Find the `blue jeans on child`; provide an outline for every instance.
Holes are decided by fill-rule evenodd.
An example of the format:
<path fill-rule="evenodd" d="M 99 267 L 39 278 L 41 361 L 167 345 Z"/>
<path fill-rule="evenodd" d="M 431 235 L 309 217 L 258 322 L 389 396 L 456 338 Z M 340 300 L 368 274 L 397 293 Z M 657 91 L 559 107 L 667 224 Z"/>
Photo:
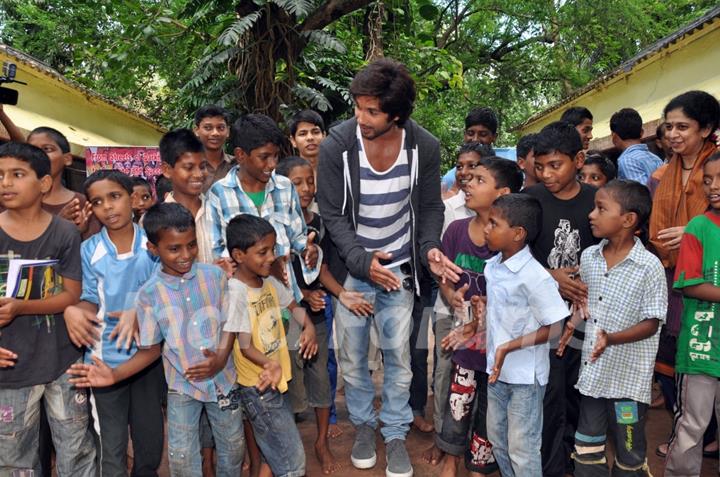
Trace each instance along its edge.
<path fill-rule="evenodd" d="M 97 470 L 95 442 L 90 431 L 89 422 L 88 393 L 71 385 L 67 374 L 63 374 L 50 383 L 15 389 L 0 389 L 0 475 L 10 475 L 14 470 L 34 469 L 39 476 L 38 448 L 39 422 L 41 401 L 44 396 L 46 411 L 56 451 L 56 471 L 59 476 L 88 477 L 95 477 Z"/>
<path fill-rule="evenodd" d="M 236 387 L 229 395 L 230 405 L 222 409 L 217 402 L 203 402 L 186 395 L 172 391 L 168 392 L 167 416 L 168 426 L 168 457 L 171 475 L 175 477 L 192 477 L 202 475 L 199 430 L 200 415 L 202 410 L 206 411 L 215 442 L 217 459 L 216 477 L 235 477 L 241 474 L 244 451 L 244 436 L 242 414 Z"/>
<path fill-rule="evenodd" d="M 537 383 L 529 385 L 519 384 L 511 384 L 498 381 L 488 385 L 488 400 L 487 423 L 488 437 L 493 446 L 493 453 L 503 477 L 542 477 L 542 466 L 540 450 L 543 415 L 543 400 L 545 387 Z"/>
<path fill-rule="evenodd" d="M 336 316 L 336 326 L 339 362 L 345 383 L 345 397 L 350 419 L 354 427 L 364 424 L 377 429 L 378 416 L 373 405 L 375 390 L 368 367 L 368 350 L 371 326 L 376 325 L 380 341 L 378 345 L 383 354 L 384 380 L 382 391 L 382 407 L 379 417 L 383 424 L 382 432 L 385 442 L 398 438 L 404 439 L 414 418 L 409 402 L 412 375 L 410 363 L 410 339 L 414 299 L 413 286 L 389 292 L 368 280 L 364 280 L 348 275 L 344 284 L 345 290 L 363 293 L 365 299 L 374 305 L 375 314 L 368 318 L 357 316 L 340 303 Z M 390 269 L 402 283 L 412 282 L 412 276 L 404 273 L 397 267 Z"/>
<path fill-rule="evenodd" d="M 301 477 L 305 475 L 305 454 L 302 442 L 287 398 L 280 392 L 269 389 L 261 393 L 256 387 L 239 386 L 244 415 L 251 423 L 255 440 L 262 453 L 264 459 L 270 467 L 275 477 Z"/>

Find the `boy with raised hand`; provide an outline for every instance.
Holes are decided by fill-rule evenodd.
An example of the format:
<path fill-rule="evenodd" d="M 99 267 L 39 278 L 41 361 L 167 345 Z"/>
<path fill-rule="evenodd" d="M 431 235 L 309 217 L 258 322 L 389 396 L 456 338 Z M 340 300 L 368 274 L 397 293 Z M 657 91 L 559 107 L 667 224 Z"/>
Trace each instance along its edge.
<path fill-rule="evenodd" d="M 646 475 L 649 469 L 646 458 L 645 419 L 651 399 L 651 387 L 660 326 L 664 321 L 667 308 L 667 289 L 663 280 L 664 270 L 658 258 L 645 249 L 636 233 L 648 219 L 652 204 L 649 190 L 638 182 L 627 180 L 613 180 L 597 191 L 595 206 L 589 217 L 594 235 L 603 241 L 585 250 L 581 256 L 580 277 L 588 286 L 585 337 L 582 353 L 582 367 L 576 388 L 581 392 L 580 416 L 575 439 L 575 475 L 579 477 L 609 474 L 605 452 L 608 430 L 614 441 L 615 463 L 613 471 L 629 475 Z M 568 323 L 557 352 L 560 356 L 582 316 L 575 313 Z"/>
<path fill-rule="evenodd" d="M 533 255 L 549 272 L 558 283 L 561 295 L 577 307 L 587 300 L 587 286 L 577 279 L 581 251 L 598 242 L 591 232 L 588 216 L 594 207 L 595 187 L 578 182 L 577 176 L 584 163 L 583 145 L 580 136 L 572 125 L 562 121 L 558 121 L 547 126 L 538 134 L 534 148 L 535 156 L 535 171 L 540 183 L 523 191 L 536 198 L 542 206 L 542 226 L 537 236 L 531 243 Z M 577 345 L 567 350 L 562 357 L 550 352 L 550 375 L 545 395 L 542 450 L 544 474 L 550 477 L 562 477 L 573 469 L 571 456 L 579 410 L 580 393 L 574 388 L 580 368 L 580 351 Z M 582 334 L 577 330 L 576 337 L 582 341 Z"/>
<path fill-rule="evenodd" d="M 274 475 L 278 477 L 297 477 L 305 475 L 305 455 L 302 443 L 286 393 L 291 375 L 290 357 L 282 320 L 282 310 L 287 309 L 302 328 L 297 341 L 300 358 L 310 360 L 317 352 L 315 328 L 305 310 L 296 303 L 291 292 L 280 281 L 270 276 L 275 257 L 275 228 L 262 218 L 247 214 L 241 214 L 230 221 L 227 228 L 227 245 L 236 267 L 233 277 L 229 280 L 230 316 L 223 330 L 238 334 L 233 353 L 241 402 L 253 429 L 253 436 L 264 458 L 260 475 Z"/>
<path fill-rule="evenodd" d="M 217 259 L 228 256 L 225 239 L 227 225 L 232 218 L 240 214 L 251 214 L 265 219 L 271 223 L 276 231 L 276 260 L 273 270 L 274 275 L 290 286 L 297 302 L 302 301 L 302 295 L 294 279 L 289 258 L 291 253 L 299 254 L 303 259 L 302 265 L 306 280 L 312 281 L 319 272 L 318 262 L 322 260 L 320 249 L 313 243 L 316 234 L 308 234 L 297 193 L 288 178 L 273 174 L 277 165 L 280 148 L 285 139 L 282 133 L 272 119 L 262 114 L 248 114 L 238 119 L 233 125 L 231 140 L 237 165 L 233 167 L 226 177 L 212 186 L 207 195 L 207 206 L 210 223 L 210 235 L 213 257 Z"/>
<path fill-rule="evenodd" d="M 133 190 L 133 179 L 118 170 L 98 170 L 85 181 L 84 189 L 94 215 L 103 226 L 102 230 L 82 243 L 83 287 L 80 304 L 65 309 L 64 317 L 71 339 L 78 346 L 87 346 L 86 362 L 90 364 L 99 359 L 112 368 L 116 368 L 131 359 L 137 351 L 137 334 L 134 314 L 123 313 L 133 309 L 136 292 L 155 271 L 157 263 L 147 250 L 147 239 L 142 229 L 133 222 L 132 198 Z M 119 382 L 110 387 L 93 389 L 91 403 L 97 416 L 95 427 L 100 437 L 101 451 L 101 474 L 105 476 L 127 475 L 128 427 L 134 446 L 132 475 L 153 475 L 160 464 L 163 450 L 163 424 L 162 403 L 164 391 L 164 379 L 161 360 L 157 359 L 144 372 Z"/>
<path fill-rule="evenodd" d="M 189 211 L 179 204 L 163 203 L 150 208 L 144 218 L 144 227 L 148 240 L 148 250 L 160 259 L 161 265 L 137 293 L 136 307 L 139 330 L 139 349 L 132 358 L 116 368 L 111 368 L 96 358 L 94 365 L 78 365 L 69 371 L 77 377 L 72 381 L 79 387 L 101 387 L 110 386 L 140 372 L 162 355 L 167 385 L 168 458 L 171 475 L 195 477 L 202 473 L 198 423 L 203 409 L 207 413 L 216 447 L 218 477 L 235 477 L 241 474 L 244 441 L 239 391 L 235 385 L 236 374 L 233 362 L 229 360 L 235 338 L 234 334 L 222 331 L 227 319 L 237 311 L 229 309 L 227 281 L 224 271 L 215 266 L 196 262 L 198 250 L 194 221 Z"/>
<path fill-rule="evenodd" d="M 447 477 L 456 476 L 459 458 L 464 455 L 465 466 L 471 475 L 489 474 L 497 470 L 497 465 L 492 456 L 492 445 L 487 436 L 486 420 L 487 408 L 487 383 L 484 329 L 477 333 L 471 328 L 469 335 L 458 339 L 457 335 L 462 335 L 462 327 L 455 329 L 442 338 L 441 344 L 445 350 L 453 350 L 451 379 L 447 388 L 447 379 L 441 380 L 445 387 L 438 387 L 437 392 L 443 396 L 446 402 L 442 408 L 441 425 L 436 436 L 436 444 L 445 454 L 442 476 Z M 443 237 L 443 253 L 464 271 L 459 282 L 454 285 L 447 283 L 440 285 L 440 289 L 447 302 L 451 304 L 457 316 L 463 316 L 465 306 L 474 296 L 486 296 L 484 270 L 486 261 L 496 254 L 487 247 L 484 232 L 494 200 L 505 194 L 519 192 L 523 182 L 522 172 L 515 162 L 497 157 L 488 157 L 479 160 L 464 188 L 467 207 L 475 213 L 474 217 L 457 220 L 450 224 Z"/>
<path fill-rule="evenodd" d="M 193 132 L 204 146 L 207 163 L 207 175 L 201 192 L 206 193 L 213 184 L 226 176 L 235 163 L 233 156 L 225 152 L 225 145 L 230 134 L 230 116 L 227 110 L 219 106 L 210 104 L 202 107 L 197 110 L 194 116 Z"/>
<path fill-rule="evenodd" d="M 51 164 L 45 152 L 35 146 L 11 142 L 0 146 L 0 199 L 6 210 L 0 214 L 0 245 L 4 270 L 8 271 L 9 261 L 15 259 L 42 260 L 46 263 L 29 268 L 28 287 L 21 287 L 15 297 L 0 298 L 0 347 L 12 350 L 15 357 L 13 365 L 0 369 L 0 406 L 4 422 L 0 430 L 0 473 L 7 474 L 32 469 L 39 473 L 38 444 L 40 406 L 44 403 L 57 450 L 56 469 L 59 476 L 96 476 L 95 447 L 89 428 L 89 416 L 86 391 L 74 389 L 64 371 L 82 358 L 82 349 L 71 342 L 62 315 L 65 308 L 78 302 L 81 290 L 80 236 L 74 224 L 42 210 L 42 198 L 52 187 Z"/>
<path fill-rule="evenodd" d="M 533 258 L 528 245 L 540 232 L 542 210 L 537 200 L 524 194 L 508 194 L 500 197 L 493 203 L 485 230 L 485 235 L 488 248 L 499 253 L 486 262 L 485 273 L 487 288 L 486 319 L 488 392 L 487 427 L 494 457 L 503 476 L 538 477 L 543 475 L 540 451 L 543 416 L 543 397 L 550 370 L 549 361 L 551 326 L 569 316 L 570 312 L 559 294 L 557 283 L 543 266 Z"/>

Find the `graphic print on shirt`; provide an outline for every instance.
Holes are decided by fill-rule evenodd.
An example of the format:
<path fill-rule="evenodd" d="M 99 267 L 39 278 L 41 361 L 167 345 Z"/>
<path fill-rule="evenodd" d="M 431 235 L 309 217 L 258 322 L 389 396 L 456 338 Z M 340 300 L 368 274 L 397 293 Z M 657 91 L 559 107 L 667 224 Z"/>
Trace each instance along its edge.
<path fill-rule="evenodd" d="M 281 334 L 278 327 L 282 325 L 272 311 L 279 307 L 275 300 L 273 294 L 269 292 L 263 292 L 258 299 L 259 300 L 250 303 L 253 309 L 258 325 L 258 334 L 261 345 L 261 349 L 267 357 L 273 354 L 280 348 L 281 342 L 279 338 Z"/>
<path fill-rule="evenodd" d="M 692 318 L 692 324 L 690 328 L 690 335 L 693 337 L 688 340 L 688 347 L 690 348 L 689 357 L 690 361 L 712 361 L 712 348 L 713 324 L 715 323 L 717 303 L 702 301 L 698 301 L 696 310 Z M 720 262 L 716 261 L 708 267 L 707 266 L 703 274 L 706 282 L 720 287 Z"/>
<path fill-rule="evenodd" d="M 580 234 L 578 229 L 572 229 L 570 221 L 566 219 L 560 219 L 557 227 L 554 232 L 554 244 L 547 261 L 550 269 L 553 269 L 578 266 L 581 247 Z"/>
<path fill-rule="evenodd" d="M 56 271 L 55 266 L 58 261 L 47 259 L 46 264 L 36 265 L 23 265 L 17 272 L 16 290 L 13 296 L 20 300 L 27 300 L 44 299 L 59 293 L 63 291 L 62 278 Z M 20 255 L 10 250 L 5 254 L 0 255 L 0 296 L 5 297 L 9 278 L 8 274 L 11 260 L 22 260 Z M 48 333 L 52 333 L 54 326 L 55 314 L 33 316 L 33 326 L 38 327 L 45 326 Z"/>

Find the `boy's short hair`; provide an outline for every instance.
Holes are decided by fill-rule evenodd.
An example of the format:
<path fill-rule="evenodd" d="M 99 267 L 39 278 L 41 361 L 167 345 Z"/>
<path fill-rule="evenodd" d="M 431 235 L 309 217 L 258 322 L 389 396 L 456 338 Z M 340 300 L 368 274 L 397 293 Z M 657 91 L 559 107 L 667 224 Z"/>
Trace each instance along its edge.
<path fill-rule="evenodd" d="M 271 143 L 281 148 L 285 143 L 285 137 L 275 122 L 268 116 L 261 114 L 247 114 L 238 118 L 233 125 L 231 129 L 231 142 L 232 148 L 241 148 L 246 154 L 250 154 L 252 150 L 262 147 L 266 144 Z"/>
<path fill-rule="evenodd" d="M 229 125 L 230 122 L 229 119 L 230 116 L 228 111 L 223 107 L 212 104 L 200 107 L 195 113 L 194 116 L 194 125 L 198 127 L 203 119 L 213 117 L 222 117 L 226 124 Z"/>
<path fill-rule="evenodd" d="M 163 175 L 157 176 L 155 184 L 157 199 L 159 203 L 163 202 L 165 198 L 165 195 L 173 191 L 172 183 L 168 178 Z"/>
<path fill-rule="evenodd" d="M 475 108 L 470 111 L 465 118 L 465 130 L 475 125 L 480 125 L 484 126 L 494 134 L 497 134 L 498 120 L 494 111 L 488 107 L 478 107 L 480 108 Z"/>
<path fill-rule="evenodd" d="M 269 222 L 262 218 L 248 214 L 240 214 L 231 219 L 226 229 L 226 237 L 227 249 L 231 254 L 233 250 L 238 249 L 244 252 L 266 236 L 270 234 L 275 234 L 275 230 Z"/>
<path fill-rule="evenodd" d="M 140 176 L 131 176 L 131 180 L 133 187 L 133 188 L 139 186 L 145 187 L 149 190 L 151 190 L 151 186 L 149 182 L 144 178 Z"/>
<path fill-rule="evenodd" d="M 351 83 L 349 90 L 354 99 L 359 96 L 373 96 L 379 99 L 381 110 L 392 118 L 398 116 L 397 125 L 402 126 L 412 113 L 416 94 L 415 83 L 405 65 L 389 58 L 382 58 L 372 62 L 356 74 Z"/>
<path fill-rule="evenodd" d="M 585 107 L 579 106 L 574 106 L 576 107 L 571 107 L 564 111 L 559 121 L 564 121 L 571 124 L 573 127 L 577 126 L 582 123 L 585 119 L 593 120 L 593 116 L 589 109 Z"/>
<path fill-rule="evenodd" d="M 516 156 L 519 158 L 525 159 L 530 152 L 533 151 L 536 142 L 537 134 L 531 133 L 521 137 L 518 142 L 516 146 Z"/>
<path fill-rule="evenodd" d="M 583 148 L 582 139 L 575 128 L 572 124 L 562 120 L 551 123 L 543 128 L 537 135 L 534 149 L 535 157 L 539 156 L 559 152 L 568 156 L 573 160 Z"/>
<path fill-rule="evenodd" d="M 103 180 L 107 180 L 115 183 L 119 185 L 132 196 L 134 184 L 130 176 L 118 170 L 108 169 L 100 169 L 88 176 L 83 185 L 83 190 L 86 197 L 90 197 L 88 195 L 89 188 L 95 183 Z"/>
<path fill-rule="evenodd" d="M 621 140 L 636 139 L 641 139 L 642 136 L 643 126 L 642 118 L 637 111 L 631 108 L 624 108 L 612 114 L 610 121 L 610 130 L 619 136 Z"/>
<path fill-rule="evenodd" d="M 681 108 L 686 116 L 697 121 L 701 129 L 709 126 L 711 133 L 715 131 L 720 123 L 720 104 L 714 96 L 704 91 L 694 90 L 682 94 L 672 99 L 666 106 L 663 111 L 663 117 L 666 117 L 669 112 Z"/>
<path fill-rule="evenodd" d="M 705 162 L 703 166 L 707 165 L 708 163 L 713 162 L 720 160 L 720 151 L 718 151 L 709 156 L 708 158 Z"/>
<path fill-rule="evenodd" d="M 596 152 L 588 152 L 585 160 L 584 165 L 597 165 L 600 170 L 606 178 L 608 182 L 611 181 L 617 177 L 617 171 L 616 167 L 608 157 L 603 154 L 599 152 L 595 151 Z"/>
<path fill-rule="evenodd" d="M 184 128 L 180 128 L 167 132 L 161 139 L 159 145 L 159 149 L 161 160 L 166 163 L 171 167 L 174 167 L 178 158 L 186 153 L 204 153 L 205 149 L 202 143 L 192 131 Z"/>
<path fill-rule="evenodd" d="M 184 232 L 190 229 L 195 229 L 195 221 L 191 213 L 183 206 L 178 203 L 161 203 L 153 206 L 148 209 L 143 217 L 143 226 L 148 239 L 153 245 L 158 245 L 161 232 L 170 229 L 180 232 Z"/>
<path fill-rule="evenodd" d="M 464 143 L 459 146 L 456 156 L 457 157 L 464 154 L 470 153 L 474 153 L 478 154 L 481 158 L 488 157 L 495 157 L 495 152 L 492 146 L 478 142 L 470 142 L 468 143 Z"/>
<path fill-rule="evenodd" d="M 52 127 L 38 127 L 31 131 L 27 138 L 29 140 L 33 136 L 39 134 L 45 134 L 49 136 L 58 146 L 63 154 L 71 152 L 70 144 L 65 135 Z"/>
<path fill-rule="evenodd" d="M 296 167 L 305 166 L 312 167 L 310 163 L 305 159 L 298 156 L 289 156 L 280 160 L 278 164 L 275 169 L 276 174 L 288 177 L 291 171 Z"/>
<path fill-rule="evenodd" d="M 295 136 L 298 127 L 301 122 L 305 122 L 319 127 L 324 133 L 326 132 L 324 120 L 320 114 L 312 110 L 307 109 L 298 112 L 291 117 L 289 124 L 290 136 Z"/>
<path fill-rule="evenodd" d="M 656 128 L 656 138 L 659 139 L 663 139 L 665 136 L 666 130 L 665 132 L 665 127 L 664 123 L 661 122 Z"/>
<path fill-rule="evenodd" d="M 511 193 L 519 192 L 523 186 L 524 178 L 522 171 L 519 167 L 516 162 L 500 157 L 494 156 L 492 157 L 484 157 L 479 160 L 478 165 L 485 167 L 492 175 L 496 183 L 496 188 L 501 188 L 505 187 L 509 188 Z"/>
<path fill-rule="evenodd" d="M 520 193 L 512 193 L 498 197 L 493 203 L 492 207 L 499 211 L 502 217 L 508 222 L 511 227 L 521 227 L 525 229 L 526 233 L 526 243 L 532 242 L 536 239 L 542 228 L 542 208 L 540 203 L 535 197 Z"/>
<path fill-rule="evenodd" d="M 652 198 L 649 189 L 644 185 L 634 180 L 614 179 L 602 187 L 620 206 L 623 213 L 635 213 L 639 219 L 635 225 L 635 230 L 642 228 L 649 218 L 652 207 Z"/>
<path fill-rule="evenodd" d="M 41 149 L 30 144 L 14 142 L 9 142 L 0 146 L 0 158 L 10 157 L 29 164 L 30 168 L 36 173 L 36 176 L 40 179 L 50 174 L 51 170 L 51 165 L 50 160 L 46 153 Z"/>

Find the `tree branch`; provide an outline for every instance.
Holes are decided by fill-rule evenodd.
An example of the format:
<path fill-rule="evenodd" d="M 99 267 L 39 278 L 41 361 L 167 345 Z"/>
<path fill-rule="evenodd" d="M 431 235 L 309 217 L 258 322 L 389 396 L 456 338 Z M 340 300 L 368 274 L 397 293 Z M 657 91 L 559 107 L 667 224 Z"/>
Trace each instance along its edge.
<path fill-rule="evenodd" d="M 490 59 L 497 61 L 501 61 L 504 56 L 508 54 L 521 49 L 533 43 L 540 42 L 552 44 L 554 42 L 552 37 L 548 35 L 539 35 L 533 37 L 527 38 L 514 44 L 509 45 L 507 41 L 503 42 L 500 46 L 490 53 Z"/>
<path fill-rule="evenodd" d="M 373 0 L 328 0 L 308 16 L 300 26 L 300 31 L 304 31 L 319 30 L 329 25 L 343 16 L 368 5 Z"/>

